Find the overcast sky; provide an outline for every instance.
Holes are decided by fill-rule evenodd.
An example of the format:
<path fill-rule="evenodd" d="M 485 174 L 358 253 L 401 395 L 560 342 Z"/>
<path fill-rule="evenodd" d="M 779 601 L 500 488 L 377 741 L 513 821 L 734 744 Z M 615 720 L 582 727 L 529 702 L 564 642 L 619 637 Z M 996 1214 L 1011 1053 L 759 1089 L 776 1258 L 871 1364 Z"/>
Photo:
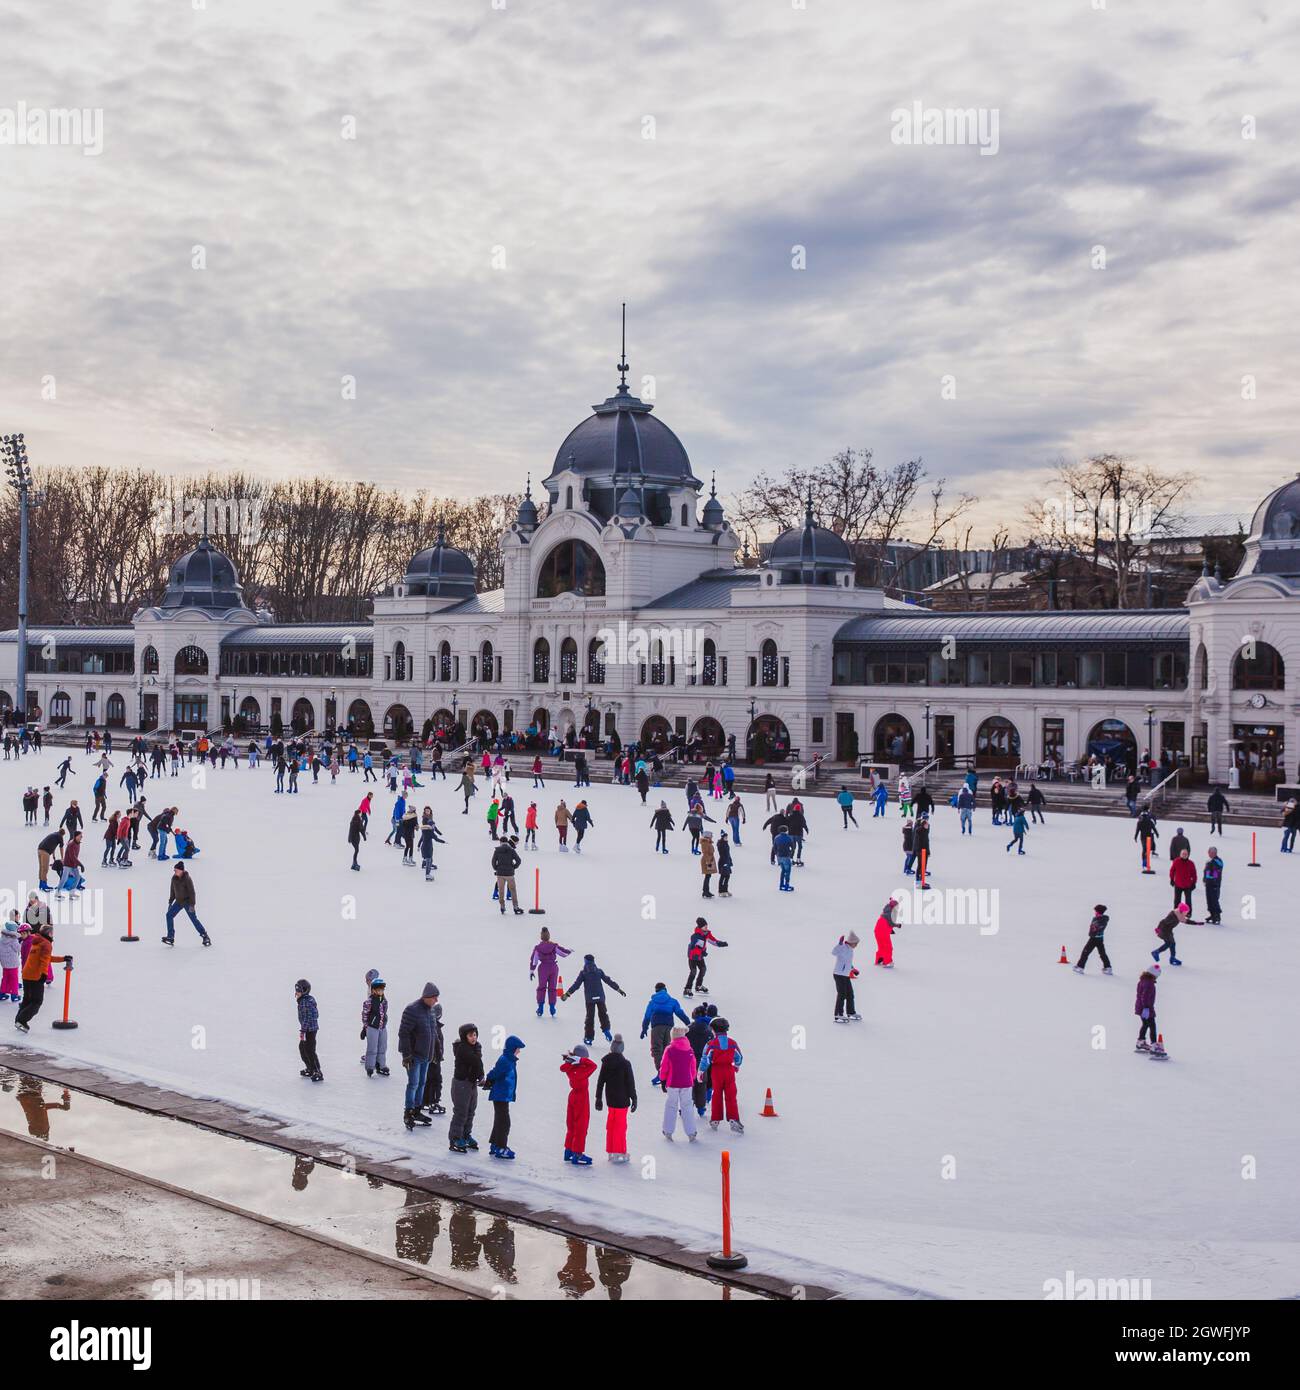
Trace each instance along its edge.
<path fill-rule="evenodd" d="M 0 429 L 25 431 L 33 463 L 138 463 L 180 473 L 216 465 L 356 477 L 456 494 L 511 489 L 547 473 L 563 435 L 615 386 L 620 300 L 628 300 L 632 384 L 653 376 L 657 412 L 682 438 L 698 474 L 729 494 L 759 470 L 817 463 L 844 445 L 873 448 L 883 463 L 914 456 L 980 498 L 983 523 L 1017 516 L 1054 461 L 1109 450 L 1198 475 L 1193 510 L 1243 510 L 1297 470 L 1300 14 L 1279 4 L 1094 0 L 700 0 L 68 0 L 42 5 L 0 0 L 4 58 L 0 113 L 72 107 L 102 110 L 102 150 L 0 143 Z M 997 111 L 998 146 L 894 144 L 891 112 L 916 104 Z"/>

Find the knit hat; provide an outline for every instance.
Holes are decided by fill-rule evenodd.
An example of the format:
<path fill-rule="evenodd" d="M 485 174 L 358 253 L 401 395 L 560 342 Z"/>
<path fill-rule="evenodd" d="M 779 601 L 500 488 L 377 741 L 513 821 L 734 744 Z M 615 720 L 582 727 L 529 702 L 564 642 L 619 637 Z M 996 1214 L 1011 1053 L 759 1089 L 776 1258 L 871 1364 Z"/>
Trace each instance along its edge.
<path fill-rule="evenodd" d="M 304 978 L 298 980 L 295 984 L 295 993 L 304 994 L 310 993 L 311 989 L 310 982 Z"/>
<path fill-rule="evenodd" d="M 440 996 L 440 992 L 437 986 L 431 982 L 426 982 L 423 988 L 421 997 L 424 998 Z"/>
<path fill-rule="evenodd" d="M 618 1054 L 622 1054 L 625 1049 L 625 1045 L 624 1040 L 621 1034 L 615 1033 L 611 1043 L 611 1052 Z"/>
<path fill-rule="evenodd" d="M 570 1049 L 571 1055 L 583 1058 L 589 1057 L 589 1050 L 586 1045 L 580 1043 Z"/>
<path fill-rule="evenodd" d="M 365 979 L 370 986 L 377 982 L 383 983 L 377 970 L 372 968 L 366 972 Z"/>
<path fill-rule="evenodd" d="M 5 934 L 17 935 L 19 930 L 18 923 L 11 920 L 6 920 L 0 930 Z"/>
<path fill-rule="evenodd" d="M 1191 910 L 1190 906 L 1186 903 L 1180 903 L 1176 909 L 1178 913 L 1190 916 Z"/>
<path fill-rule="evenodd" d="M 595 958 L 593 954 L 587 954 L 583 956 L 585 962 L 594 964 Z"/>
<path fill-rule="evenodd" d="M 855 932 L 850 931 L 843 939 L 846 944 L 855 947 L 860 943 L 860 939 Z"/>
<path fill-rule="evenodd" d="M 1098 904 L 1094 906 L 1094 914 L 1101 915 L 1107 912 L 1106 904 Z"/>
<path fill-rule="evenodd" d="M 681 1038 L 686 1036 L 686 1029 L 680 1026 L 674 1026 L 671 1031 L 671 1037 L 674 1039 Z"/>

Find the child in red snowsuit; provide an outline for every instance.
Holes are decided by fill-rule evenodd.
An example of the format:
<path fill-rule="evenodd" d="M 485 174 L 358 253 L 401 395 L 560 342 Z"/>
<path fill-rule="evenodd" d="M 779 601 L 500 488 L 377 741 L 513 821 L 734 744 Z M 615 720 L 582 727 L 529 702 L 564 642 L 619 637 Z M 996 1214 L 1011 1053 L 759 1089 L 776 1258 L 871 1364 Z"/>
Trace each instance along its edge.
<path fill-rule="evenodd" d="M 590 1118 L 590 1079 L 597 1069 L 585 1045 L 579 1043 L 568 1053 L 564 1054 L 561 1070 L 568 1079 L 570 1090 L 566 1112 L 566 1132 L 564 1160 L 581 1166 L 589 1166 L 593 1161 L 584 1153 Z"/>
<path fill-rule="evenodd" d="M 725 1113 L 734 1132 L 743 1133 L 743 1128 L 739 1116 L 737 1090 L 737 1072 L 743 1061 L 743 1056 L 734 1041 L 729 1036 L 729 1022 L 724 1018 L 715 1018 L 711 1025 L 713 1036 L 704 1046 L 700 1064 L 701 1073 L 706 1073 L 712 1089 L 710 1127 L 716 1130 Z"/>
<path fill-rule="evenodd" d="M 878 918 L 874 930 L 877 950 L 874 962 L 876 966 L 892 967 L 892 942 L 893 926 L 887 915 L 883 913 Z"/>

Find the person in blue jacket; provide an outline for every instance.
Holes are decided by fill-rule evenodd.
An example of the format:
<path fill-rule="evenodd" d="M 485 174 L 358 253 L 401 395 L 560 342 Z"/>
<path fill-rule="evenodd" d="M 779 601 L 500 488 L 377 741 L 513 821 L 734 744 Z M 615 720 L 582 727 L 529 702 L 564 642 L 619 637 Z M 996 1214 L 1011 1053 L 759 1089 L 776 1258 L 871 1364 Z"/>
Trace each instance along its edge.
<path fill-rule="evenodd" d="M 779 891 L 794 891 L 790 881 L 795 841 L 788 831 L 783 829 L 773 838 L 772 847 L 780 872 Z"/>
<path fill-rule="evenodd" d="M 651 1083 L 652 1087 L 659 1085 L 659 1071 L 664 1051 L 670 1041 L 674 1017 L 680 1020 L 683 1026 L 689 1026 L 690 1021 L 685 1014 L 678 1000 L 668 994 L 665 982 L 657 982 L 647 1004 L 641 1027 L 640 1038 L 645 1039 L 649 1031 L 654 1073 Z"/>
<path fill-rule="evenodd" d="M 873 818 L 885 816 L 888 801 L 889 791 L 887 782 L 882 779 L 877 783 L 873 796 L 875 807 Z"/>
<path fill-rule="evenodd" d="M 606 984 L 625 997 L 625 991 L 596 965 L 594 955 L 588 953 L 584 958 L 584 964 L 568 990 L 560 997 L 564 1002 L 581 987 L 584 993 L 586 1008 L 584 1030 L 584 1043 L 590 1047 L 594 1037 L 594 1019 L 598 1011 L 601 1027 L 606 1041 L 612 1041 L 611 1025 L 604 990 Z"/>
<path fill-rule="evenodd" d="M 492 1157 L 512 1160 L 517 1156 L 507 1145 L 511 1125 L 510 1106 L 517 1098 L 517 1076 L 518 1054 L 526 1045 L 516 1035 L 509 1035 L 506 1040 L 503 1052 L 481 1083 L 483 1089 L 487 1090 L 494 1110 L 494 1120 L 490 1135 L 489 1152 Z"/>

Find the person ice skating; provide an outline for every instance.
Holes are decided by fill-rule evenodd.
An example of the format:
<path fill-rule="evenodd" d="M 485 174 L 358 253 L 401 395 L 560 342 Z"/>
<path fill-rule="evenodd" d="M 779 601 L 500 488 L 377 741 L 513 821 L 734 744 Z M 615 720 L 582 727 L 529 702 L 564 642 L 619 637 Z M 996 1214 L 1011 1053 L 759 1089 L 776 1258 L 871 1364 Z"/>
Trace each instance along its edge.
<path fill-rule="evenodd" d="M 299 1051 L 303 1066 L 300 1075 L 315 1082 L 323 1081 L 318 1057 L 316 1043 L 319 1026 L 319 1013 L 317 1003 L 312 995 L 310 982 L 304 978 L 297 981 L 294 988 L 297 1005 L 297 1014 L 300 1032 L 299 1041 Z"/>
<path fill-rule="evenodd" d="M 1031 821 L 1035 823 L 1045 823 L 1045 818 L 1042 809 L 1046 803 L 1046 799 L 1036 782 L 1030 785 L 1027 799 Z"/>
<path fill-rule="evenodd" d="M 431 807 L 426 806 L 423 810 L 420 825 L 420 851 L 425 880 L 432 881 L 433 871 L 437 867 L 432 858 L 434 844 L 446 844 L 433 818 Z"/>
<path fill-rule="evenodd" d="M 1143 809 L 1136 821 L 1134 839 L 1139 843 L 1140 861 L 1145 868 L 1148 851 L 1154 860 L 1159 833 L 1155 820 L 1148 809 Z"/>
<path fill-rule="evenodd" d="M 1281 843 L 1281 853 L 1293 853 L 1296 836 L 1300 828 L 1300 803 L 1293 797 L 1288 800 L 1284 808 L 1282 821 L 1283 827 L 1283 835 Z"/>
<path fill-rule="evenodd" d="M 61 854 L 65 832 L 62 828 L 44 837 L 38 844 L 38 885 L 42 891 L 49 891 L 48 875 L 52 856 Z"/>
<path fill-rule="evenodd" d="M 836 991 L 834 1018 L 835 1023 L 861 1021 L 861 1015 L 856 1012 L 853 982 L 858 974 L 854 961 L 854 950 L 861 940 L 855 932 L 851 931 L 839 938 L 832 951 L 834 961 L 833 975 Z"/>
<path fill-rule="evenodd" d="M 557 831 L 559 850 L 563 853 L 567 853 L 567 831 L 572 815 L 565 801 L 561 799 L 554 814 L 554 823 Z"/>
<path fill-rule="evenodd" d="M 693 856 L 701 853 L 700 842 L 703 831 L 703 824 L 704 818 L 699 809 L 699 803 L 693 803 L 684 820 L 682 830 L 690 833 L 691 839 L 690 851 Z"/>
<path fill-rule="evenodd" d="M 1217 849 L 1213 844 L 1207 851 L 1207 859 L 1202 869 L 1202 882 L 1206 896 L 1207 910 L 1206 924 L 1221 925 L 1221 893 L 1224 868 L 1223 860 L 1218 856 Z"/>
<path fill-rule="evenodd" d="M 683 1027 L 674 1027 L 660 1064 L 658 1076 L 665 1098 L 662 1132 L 669 1141 L 673 1140 L 678 1117 L 690 1142 L 695 1142 L 697 1138 L 696 1114 L 693 1102 L 693 1089 L 697 1074 L 696 1055 Z"/>
<path fill-rule="evenodd" d="M 973 834 L 973 813 L 975 802 L 974 794 L 970 787 L 964 783 L 956 794 L 954 803 L 959 812 L 960 835 Z"/>
<path fill-rule="evenodd" d="M 21 965 L 22 988 L 22 1001 L 15 1016 L 15 1028 L 25 1033 L 30 1032 L 30 1022 L 39 1012 L 42 1006 L 47 982 L 47 974 L 54 963 L 72 964 L 72 955 L 53 956 L 53 926 L 43 922 L 31 935 L 27 958 Z"/>
<path fill-rule="evenodd" d="M 1013 846 L 1018 846 L 1017 852 L 1019 856 L 1025 854 L 1024 841 L 1028 826 L 1023 809 L 1017 809 L 1011 816 L 1010 823 L 1013 833 L 1013 837 L 1006 847 L 1008 853 Z"/>
<path fill-rule="evenodd" d="M 482 1086 L 487 1090 L 494 1109 L 494 1120 L 490 1136 L 489 1151 L 491 1156 L 500 1159 L 513 1160 L 517 1155 L 507 1146 L 511 1124 L 510 1105 L 517 1099 L 517 1079 L 518 1053 L 526 1048 L 524 1042 L 515 1035 L 509 1035 L 506 1040 L 503 1052 L 484 1079 Z"/>
<path fill-rule="evenodd" d="M 874 935 L 876 946 L 874 965 L 889 969 L 893 969 L 893 951 L 892 938 L 896 928 L 892 910 L 896 905 L 896 899 L 891 897 L 878 917 L 874 927 Z"/>
<path fill-rule="evenodd" d="M 1180 826 L 1169 842 L 1168 855 L 1171 861 L 1177 860 L 1185 849 L 1190 853 L 1191 843 L 1185 833 L 1184 828 Z"/>
<path fill-rule="evenodd" d="M 675 827 L 673 819 L 666 802 L 661 800 L 659 807 L 652 817 L 651 826 L 656 831 L 655 848 L 656 852 L 668 853 L 667 840 L 667 832 Z"/>
<path fill-rule="evenodd" d="M 542 1017 L 544 1005 L 548 1004 L 551 1016 L 556 1016 L 556 995 L 559 972 L 558 960 L 571 954 L 571 950 L 552 941 L 549 929 L 543 926 L 540 932 L 540 939 L 534 946 L 530 957 L 529 974 L 530 983 L 536 975 L 536 1012 L 538 1017 Z"/>
<path fill-rule="evenodd" d="M 787 829 L 793 841 L 793 855 L 795 867 L 804 867 L 803 853 L 804 841 L 811 832 L 801 803 L 797 798 L 792 801 L 787 809 Z"/>
<path fill-rule="evenodd" d="M 882 778 L 876 782 L 871 798 L 874 804 L 873 818 L 880 818 L 886 815 L 889 793 L 888 783 Z"/>
<path fill-rule="evenodd" d="M 704 830 L 700 850 L 700 867 L 703 879 L 701 897 L 710 899 L 714 896 L 710 889 L 711 879 L 717 871 L 717 858 L 711 832 Z"/>
<path fill-rule="evenodd" d="M 791 871 L 793 863 L 794 838 L 788 830 L 781 830 L 772 840 L 772 847 L 779 870 L 779 891 L 794 892 L 791 882 Z"/>
<path fill-rule="evenodd" d="M 1192 909 L 1192 894 L 1198 879 L 1197 869 L 1190 857 L 1190 849 L 1183 847 L 1178 856 L 1171 861 L 1169 879 L 1173 887 L 1175 909 L 1182 903 L 1185 903 L 1190 921 Z"/>
<path fill-rule="evenodd" d="M 596 965 L 594 954 L 585 954 L 583 966 L 569 988 L 561 997 L 566 1002 L 580 987 L 584 992 L 585 1008 L 584 1040 L 589 1046 L 594 1038 L 594 1020 L 598 1013 L 602 1032 L 608 1042 L 612 1037 L 610 1021 L 605 994 L 606 985 L 625 997 L 625 991 Z"/>
<path fill-rule="evenodd" d="M 730 845 L 726 833 L 719 837 L 717 848 L 717 860 L 719 876 L 718 891 L 718 896 L 722 898 L 728 898 L 732 896 L 729 889 L 733 867 L 733 862 Z"/>
<path fill-rule="evenodd" d="M 352 850 L 352 862 L 350 867 L 354 871 L 360 871 L 359 858 L 359 848 L 362 841 L 367 838 L 365 819 L 362 812 L 359 808 L 352 814 L 347 833 L 347 840 Z"/>
<path fill-rule="evenodd" d="M 462 814 L 468 815 L 469 803 L 471 797 L 476 794 L 475 772 L 473 763 L 467 760 L 464 766 L 458 789 L 463 794 L 464 804 Z"/>
<path fill-rule="evenodd" d="M 570 1088 L 566 1106 L 566 1125 L 564 1161 L 580 1166 L 590 1166 L 593 1160 L 584 1152 L 590 1120 L 590 1079 L 597 1069 L 596 1063 L 591 1060 L 587 1045 L 579 1044 L 563 1055 L 561 1070 L 566 1077 Z"/>
<path fill-rule="evenodd" d="M 836 800 L 842 812 L 843 829 L 847 831 L 850 821 L 856 828 L 858 824 L 853 812 L 854 799 L 852 793 L 847 787 L 843 787 L 837 795 Z"/>
<path fill-rule="evenodd" d="M 500 803 L 494 797 L 488 805 L 486 816 L 488 828 L 491 839 L 498 840 L 497 825 L 500 813 Z"/>
<path fill-rule="evenodd" d="M 376 969 L 365 972 L 369 992 L 363 1003 L 361 1017 L 362 1025 L 360 1039 L 367 1045 L 362 1060 L 368 1076 L 379 1075 L 385 1077 L 391 1074 L 386 1062 L 388 1006 L 385 994 L 386 984 Z"/>
<path fill-rule="evenodd" d="M 683 991 L 684 997 L 690 998 L 697 992 L 704 994 L 709 993 L 704 984 L 707 967 L 708 946 L 712 944 L 724 949 L 729 944 L 713 936 L 704 917 L 697 917 L 691 936 L 688 941 L 688 978 Z"/>
<path fill-rule="evenodd" d="M 531 770 L 533 778 L 533 789 L 542 788 L 546 787 L 543 775 L 543 765 L 541 757 L 539 753 L 534 759 Z"/>
<path fill-rule="evenodd" d="M 737 1073 L 744 1060 L 741 1051 L 729 1034 L 729 1022 L 719 1016 L 712 1021 L 713 1036 L 705 1046 L 701 1062 L 701 1070 L 705 1072 L 712 1091 L 710 1127 L 716 1130 L 724 1114 L 734 1132 L 743 1133 L 744 1128 L 739 1116 L 737 1085 Z"/>
<path fill-rule="evenodd" d="M 740 828 L 746 819 L 746 814 L 739 795 L 733 793 L 732 798 L 728 804 L 725 818 L 731 832 L 731 840 L 736 846 L 741 844 Z"/>
<path fill-rule="evenodd" d="M 1094 906 L 1094 914 L 1088 928 L 1087 940 L 1073 970 L 1079 973 L 1084 973 L 1087 960 L 1093 951 L 1097 952 L 1101 961 L 1103 974 L 1108 975 L 1112 974 L 1111 964 L 1105 948 L 1104 935 L 1109 922 L 1106 905 L 1098 904 Z"/>
<path fill-rule="evenodd" d="M 519 828 L 515 812 L 515 803 L 513 797 L 507 792 L 502 797 L 498 822 L 498 826 L 501 833 L 511 833 L 517 836 L 519 832 Z"/>
<path fill-rule="evenodd" d="M 903 872 L 906 876 L 912 876 L 916 858 L 915 835 L 915 823 L 909 820 L 904 822 L 902 830 L 902 845 L 904 857 Z"/>
<path fill-rule="evenodd" d="M 66 894 L 73 898 L 78 897 L 83 883 L 81 854 L 83 837 L 82 832 L 78 831 L 71 838 L 63 854 L 61 875 L 55 895 L 59 900 Z"/>
<path fill-rule="evenodd" d="M 1154 931 L 1161 938 L 1162 946 L 1151 952 L 1152 959 L 1158 962 L 1160 956 L 1167 949 L 1170 953 L 1170 965 L 1181 966 L 1182 962 L 1177 956 L 1175 937 L 1175 928 L 1190 916 L 1190 907 L 1185 903 L 1180 903 L 1176 909 L 1165 915 Z"/>
<path fill-rule="evenodd" d="M 484 1079 L 482 1052 L 477 1026 L 471 1022 L 459 1026 L 457 1038 L 453 1045 L 453 1076 L 451 1084 L 452 1116 L 449 1126 L 449 1150 L 461 1154 L 476 1151 L 479 1147 L 472 1134 L 473 1123 L 477 1106 L 478 1090 Z"/>
<path fill-rule="evenodd" d="M 509 894 L 514 914 L 522 916 L 523 910 L 518 904 L 515 873 L 522 861 L 510 839 L 499 842 L 492 855 L 492 868 L 496 878 L 496 890 L 499 901 L 500 914 L 505 916 L 507 893 Z"/>
<path fill-rule="evenodd" d="M 1150 1052 L 1158 1040 L 1156 1020 L 1156 993 L 1158 965 L 1143 969 L 1138 981 L 1135 1000 L 1134 1012 L 1141 1020 L 1135 1051 Z"/>
<path fill-rule="evenodd" d="M 437 1021 L 433 1012 L 439 993 L 436 984 L 426 982 L 420 998 L 406 1006 L 400 1018 L 397 1045 L 407 1076 L 404 1105 L 403 1123 L 408 1131 L 413 1130 L 415 1124 L 430 1125 L 433 1121 L 421 1110 L 430 1063 L 434 1055 Z"/>
<path fill-rule="evenodd" d="M 20 924 L 16 908 L 0 930 L 0 1002 L 21 1002 L 21 951 Z"/>
<path fill-rule="evenodd" d="M 640 1037 L 643 1041 L 649 1032 L 652 1059 L 655 1070 L 651 1085 L 657 1085 L 659 1069 L 664 1051 L 670 1039 L 674 1018 L 680 1019 L 683 1026 L 688 1025 L 689 1020 L 676 999 L 669 995 L 664 982 L 657 982 L 647 1004 L 641 1027 Z"/>
<path fill-rule="evenodd" d="M 525 848 L 537 851 L 537 837 L 538 811 L 536 801 L 530 803 L 526 811 L 525 820 Z"/>
<path fill-rule="evenodd" d="M 634 1069 L 625 1054 L 625 1043 L 621 1034 L 616 1033 L 611 1043 L 610 1050 L 601 1061 L 595 1092 L 595 1109 L 599 1112 L 608 1103 L 606 1127 L 606 1148 L 608 1161 L 626 1164 L 629 1160 L 627 1149 L 627 1128 L 629 1112 L 636 1112 L 637 1102 Z"/>
<path fill-rule="evenodd" d="M 65 786 L 67 775 L 76 775 L 74 769 L 72 769 L 72 759 L 69 755 L 58 767 L 58 775 L 55 783 L 61 788 Z"/>
<path fill-rule="evenodd" d="M 591 814 L 586 801 L 582 800 L 577 803 L 572 813 L 572 823 L 576 831 L 575 853 L 581 853 L 582 841 L 587 830 L 594 826 L 594 819 Z"/>

